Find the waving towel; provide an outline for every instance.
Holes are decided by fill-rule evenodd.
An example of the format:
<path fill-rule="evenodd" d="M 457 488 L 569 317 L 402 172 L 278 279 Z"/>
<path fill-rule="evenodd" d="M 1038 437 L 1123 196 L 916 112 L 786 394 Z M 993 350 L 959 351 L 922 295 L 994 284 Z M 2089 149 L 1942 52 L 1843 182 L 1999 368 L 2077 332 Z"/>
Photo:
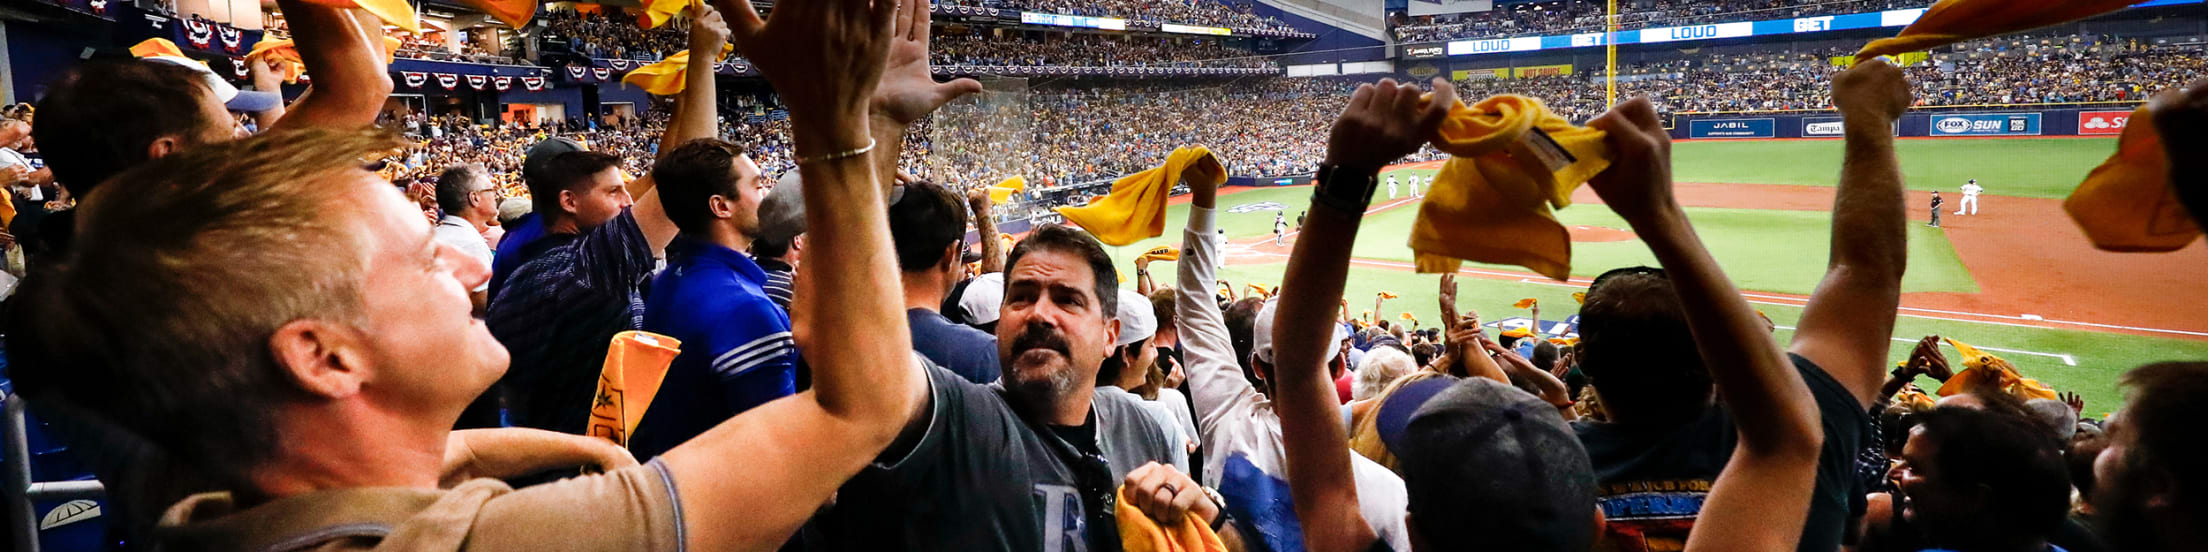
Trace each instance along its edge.
<path fill-rule="evenodd" d="M 308 3 L 331 7 L 364 10 L 378 17 L 384 22 L 414 33 L 420 33 L 422 29 L 413 6 L 405 0 L 304 0 Z"/>
<path fill-rule="evenodd" d="M 635 69 L 622 78 L 622 83 L 637 86 L 652 94 L 665 96 L 678 94 L 686 88 L 685 80 L 689 62 L 690 50 L 684 49 L 658 62 Z M 733 45 L 724 45 L 722 49 L 723 56 L 734 50 Z"/>
<path fill-rule="evenodd" d="M 2142 107 L 2133 113 L 2120 138 L 2117 152 L 2092 172 L 2064 203 L 2064 209 L 2099 249 L 2120 252 L 2167 252 L 2181 249 L 2198 239 L 2202 232 L 2181 202 L 2171 184 L 2167 153 L 2153 124 L 2150 108 Z"/>
<path fill-rule="evenodd" d="M 1172 151 L 1164 165 L 1118 179 L 1106 196 L 1079 207 L 1059 207 L 1054 210 L 1067 220 L 1084 228 L 1104 244 L 1122 246 L 1163 234 L 1166 204 L 1172 187 L 1184 178 L 1203 181 L 1215 185 L 1225 183 L 1227 175 L 1223 167 L 1210 150 L 1202 146 L 1185 146 Z"/>
<path fill-rule="evenodd" d="M 1455 156 L 1444 165 L 1425 196 L 1409 240 L 1419 273 L 1456 272 L 1464 261 L 1518 265 L 1562 281 L 1569 276 L 1571 239 L 1566 228 L 1556 221 L 1550 208 L 1568 207 L 1573 190 L 1610 166 L 1609 154 L 1603 132 L 1576 126 L 1549 111 L 1538 99 L 1515 95 L 1499 95 L 1470 106 L 1456 104 L 1431 144 Z"/>
<path fill-rule="evenodd" d="M 1923 15 L 1894 38 L 1873 41 L 1855 55 L 1857 59 L 1929 49 L 1969 40 L 2059 24 L 2118 10 L 2148 0 L 1941 0 L 1930 7 Z"/>

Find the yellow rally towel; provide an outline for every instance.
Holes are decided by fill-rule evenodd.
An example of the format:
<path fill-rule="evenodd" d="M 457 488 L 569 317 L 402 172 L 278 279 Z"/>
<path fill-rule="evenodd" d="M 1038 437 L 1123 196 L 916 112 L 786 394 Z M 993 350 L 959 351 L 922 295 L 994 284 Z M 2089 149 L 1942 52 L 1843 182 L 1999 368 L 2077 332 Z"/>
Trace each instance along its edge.
<path fill-rule="evenodd" d="M 1381 299 L 1396 299 L 1400 297 L 1398 295 L 1391 292 L 1385 291 L 1381 291 L 1376 295 Z"/>
<path fill-rule="evenodd" d="M 1169 246 L 1158 246 L 1144 253 L 1140 258 L 1152 261 L 1177 261 L 1179 257 L 1179 251 Z"/>
<path fill-rule="evenodd" d="M 1129 490 L 1124 484 L 1118 491 L 1115 513 L 1119 533 L 1125 552 L 1224 552 L 1226 548 L 1216 533 L 1196 514 L 1188 512 L 1182 520 L 1162 527 L 1133 506 L 1128 494 Z"/>
<path fill-rule="evenodd" d="M 1257 283 L 1248 283 L 1247 288 L 1255 295 L 1269 298 L 1274 294 L 1274 290 Z"/>
<path fill-rule="evenodd" d="M 331 7 L 365 10 L 379 18 L 384 22 L 414 33 L 420 33 L 422 29 L 413 6 L 405 0 L 304 0 L 308 3 Z"/>
<path fill-rule="evenodd" d="M 1930 49 L 1973 39 L 2054 25 L 2118 10 L 2148 0 L 1940 0 L 1894 38 L 1873 41 L 1855 55 L 1858 59 Z"/>
<path fill-rule="evenodd" d="M 287 39 L 275 39 L 272 34 L 264 34 L 262 39 L 253 46 L 245 58 L 249 61 L 255 58 L 264 58 L 271 68 L 281 73 L 285 83 L 297 83 L 304 70 L 304 64 L 293 40 Z M 383 37 L 385 60 L 387 65 L 395 61 L 395 53 L 404 44 L 401 40 L 388 36 Z"/>
<path fill-rule="evenodd" d="M 1417 318 L 1410 312 L 1404 312 L 1400 314 L 1400 318 L 1404 320 L 1409 321 L 1416 322 Z"/>
<path fill-rule="evenodd" d="M 1936 401 L 1913 384 L 1905 384 L 1903 388 L 1893 396 L 1891 403 L 1906 406 L 1913 411 L 1919 411 L 1928 410 L 1935 407 Z"/>
<path fill-rule="evenodd" d="M 1421 206 L 1409 240 L 1419 273 L 1456 272 L 1464 261 L 1519 265 L 1562 281 L 1569 276 L 1571 243 L 1567 229 L 1556 221 L 1550 208 L 1568 207 L 1573 190 L 1610 166 L 1609 154 L 1602 132 L 1575 126 L 1549 111 L 1538 99 L 1514 95 L 1499 95 L 1470 106 L 1457 104 L 1432 141 L 1436 148 L 1453 155 L 1434 180 Z"/>
<path fill-rule="evenodd" d="M 680 93 L 686 86 L 685 81 L 690 53 L 687 49 L 678 52 L 658 62 L 634 69 L 621 79 L 624 84 L 635 85 L 654 95 L 672 95 Z M 724 56 L 733 51 L 733 45 L 724 45 L 721 54 Z"/>
<path fill-rule="evenodd" d="M 2201 235 L 2201 229 L 2184 208 L 2171 184 L 2167 153 L 2153 124 L 2149 107 L 2142 107 L 2133 113 L 2120 138 L 2117 152 L 2092 172 L 2064 203 L 2064 209 L 2099 249 L 2120 252 L 2164 252 L 2182 249 Z"/>
<path fill-rule="evenodd" d="M 1513 304 L 1513 308 L 1525 309 L 1534 307 L 1538 305 L 1538 300 L 1534 298 L 1526 298 L 1518 301 Z"/>
<path fill-rule="evenodd" d="M 539 0 L 458 0 L 461 4 L 476 8 L 495 17 L 515 29 L 522 29 L 533 19 Z"/>
<path fill-rule="evenodd" d="M 1226 182 L 1227 173 L 1212 152 L 1203 146 L 1185 146 L 1177 149 L 1169 155 L 1164 165 L 1124 177 L 1115 182 L 1106 196 L 1079 207 L 1059 207 L 1054 210 L 1070 222 L 1087 230 L 1105 245 L 1122 246 L 1163 234 L 1167 199 L 1173 186 L 1184 179 L 1217 185 Z"/>
<path fill-rule="evenodd" d="M 2057 392 L 2035 379 L 2023 378 L 2008 361 L 1951 338 L 1942 338 L 1959 351 L 1966 369 L 1953 375 L 1936 392 L 1943 397 L 1966 393 L 1976 388 L 1988 386 L 2023 400 L 2043 398 L 2048 399 L 2059 399 Z"/>
<path fill-rule="evenodd" d="M 1575 292 L 1571 295 L 1577 303 L 1584 304 L 1586 297 L 1586 293 L 1582 292 Z"/>
<path fill-rule="evenodd" d="M 130 47 L 129 51 L 135 57 L 143 58 L 157 56 L 188 57 L 183 54 L 178 46 L 171 41 L 163 38 L 149 38 Z"/>
<path fill-rule="evenodd" d="M 1024 189 L 1026 182 L 1023 176 L 1012 176 L 986 189 L 992 204 L 1001 204 L 1007 201 L 1012 194 Z"/>
<path fill-rule="evenodd" d="M 638 17 L 638 24 L 646 28 L 657 28 L 663 25 L 685 10 L 697 5 L 698 0 L 643 0 L 642 11 Z"/>
<path fill-rule="evenodd" d="M 627 439 L 652 402 L 672 361 L 680 351 L 681 342 L 670 337 L 641 331 L 624 331 L 614 336 L 604 362 L 592 402 L 588 434 L 608 439 L 618 445 L 627 446 Z"/>

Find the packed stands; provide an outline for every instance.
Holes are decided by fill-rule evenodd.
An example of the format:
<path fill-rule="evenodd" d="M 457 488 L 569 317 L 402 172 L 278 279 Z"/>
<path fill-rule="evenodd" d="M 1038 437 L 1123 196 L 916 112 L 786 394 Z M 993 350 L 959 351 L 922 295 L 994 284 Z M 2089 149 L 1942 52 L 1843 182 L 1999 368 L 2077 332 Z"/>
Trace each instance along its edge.
<path fill-rule="evenodd" d="M 1170 23 L 1175 24 L 1226 27 L 1245 31 L 1292 32 L 1296 30 L 1277 18 L 1255 15 L 1249 3 L 1231 3 L 1218 0 L 943 0 L 939 5 L 953 5 L 1086 16 L 1122 18 L 1153 25 Z"/>
<path fill-rule="evenodd" d="M 1399 13 L 1391 21 L 1391 30 L 1400 42 L 1413 42 L 1601 32 L 1607 4 L 1598 1 L 1566 0 L 1512 4 L 1489 11 L 1414 17 Z M 1924 0 L 1629 0 L 1619 3 L 1621 30 L 1740 21 L 1765 20 L 1870 12 L 1924 7 L 1930 3 Z"/>
<path fill-rule="evenodd" d="M 938 65 L 1131 67 L 1142 66 L 1262 68 L 1274 66 L 1272 62 L 1251 52 L 1200 39 L 1167 39 L 1089 34 L 1073 34 L 1040 39 L 972 35 L 958 36 L 936 36 L 931 44 L 933 63 Z"/>

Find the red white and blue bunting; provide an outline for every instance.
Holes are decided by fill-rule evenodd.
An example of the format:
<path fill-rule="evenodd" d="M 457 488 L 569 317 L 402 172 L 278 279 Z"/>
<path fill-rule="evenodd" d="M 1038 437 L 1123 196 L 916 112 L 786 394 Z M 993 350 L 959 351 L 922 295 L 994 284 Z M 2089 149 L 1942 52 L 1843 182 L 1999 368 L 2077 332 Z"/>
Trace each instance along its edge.
<path fill-rule="evenodd" d="M 488 82 L 488 78 L 483 75 L 466 75 L 466 81 L 470 87 L 475 90 L 483 90 Z"/>
<path fill-rule="evenodd" d="M 526 89 L 532 91 L 540 91 L 546 89 L 546 79 L 542 77 L 523 77 L 521 80 Z"/>
<path fill-rule="evenodd" d="M 438 73 L 434 75 L 439 85 L 446 90 L 453 90 L 457 88 L 459 84 L 459 75 L 455 74 Z"/>
<path fill-rule="evenodd" d="M 426 84 L 430 74 L 423 72 L 401 71 L 403 85 L 409 88 L 419 88 Z"/>
<path fill-rule="evenodd" d="M 498 76 L 492 78 L 494 89 L 501 92 L 509 90 L 512 84 L 513 78 L 505 76 Z"/>

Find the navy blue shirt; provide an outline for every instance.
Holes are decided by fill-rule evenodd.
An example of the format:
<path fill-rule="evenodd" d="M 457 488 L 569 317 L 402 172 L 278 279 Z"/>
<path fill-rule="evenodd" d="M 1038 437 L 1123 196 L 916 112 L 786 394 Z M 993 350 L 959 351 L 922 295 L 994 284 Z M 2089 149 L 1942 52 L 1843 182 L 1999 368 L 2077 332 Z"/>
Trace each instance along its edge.
<path fill-rule="evenodd" d="M 626 210 L 606 223 L 581 235 L 549 235 L 530 247 L 550 247 L 515 270 L 507 284 L 507 289 L 491 302 L 486 319 L 490 332 L 511 352 L 512 362 L 499 383 L 510 421 L 518 426 L 581 434 L 586 431 L 593 395 L 613 335 L 641 328 L 643 309 L 640 285 L 656 265 L 651 246 L 632 214 Z"/>
<path fill-rule="evenodd" d="M 914 308 L 907 311 L 914 349 L 931 361 L 955 373 L 970 382 L 987 385 L 999 379 L 1001 369 L 996 337 L 969 326 L 952 322 L 935 311 L 919 308 Z"/>
<path fill-rule="evenodd" d="M 496 248 L 492 263 L 493 274 L 489 284 L 488 297 L 495 300 L 506 282 L 515 270 L 527 261 L 533 259 L 533 255 L 525 255 L 524 249 L 545 236 L 543 218 L 534 213 L 523 216 L 507 229 Z"/>
<path fill-rule="evenodd" d="M 628 443 L 633 454 L 648 459 L 686 441 L 733 416 L 777 398 L 793 394 L 797 352 L 792 340 L 789 318 L 762 290 L 769 276 L 745 254 L 705 241 L 680 236 L 667 247 L 667 267 L 653 279 L 642 329 L 680 340 L 682 352 L 674 359 L 655 398 Z"/>

